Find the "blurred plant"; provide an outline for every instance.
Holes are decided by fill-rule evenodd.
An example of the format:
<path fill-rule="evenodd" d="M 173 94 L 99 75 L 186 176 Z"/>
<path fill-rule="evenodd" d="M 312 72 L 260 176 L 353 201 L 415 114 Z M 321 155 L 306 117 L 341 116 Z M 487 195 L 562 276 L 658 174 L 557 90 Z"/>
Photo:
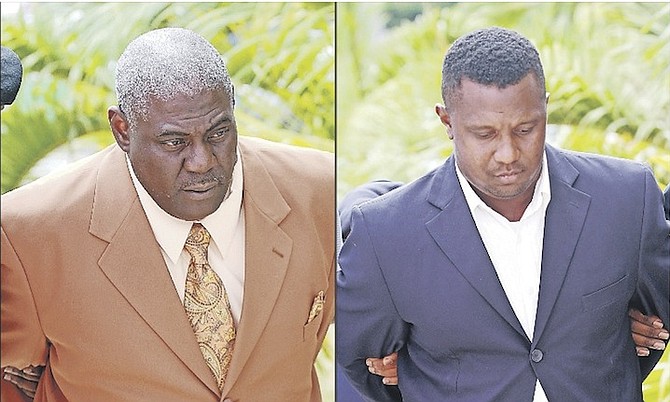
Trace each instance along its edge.
<path fill-rule="evenodd" d="M 143 32 L 160 27 L 179 26 L 191 29 L 203 35 L 222 53 L 236 87 L 236 115 L 239 133 L 334 152 L 334 3 L 21 3 L 17 13 L 8 13 L 7 5 L 2 3 L 2 44 L 12 49 L 21 57 L 24 68 L 24 81 L 16 101 L 2 112 L 1 189 L 3 193 L 45 174 L 60 166 L 92 153 L 113 142 L 106 118 L 107 107 L 116 103 L 114 91 L 114 70 L 116 61 L 128 43 Z M 331 333 L 324 344 L 317 363 L 325 401 L 332 400 L 334 385 L 334 344 Z"/>
<path fill-rule="evenodd" d="M 445 51 L 456 38 L 475 29 L 495 25 L 515 29 L 531 39 L 540 51 L 547 79 L 547 89 L 551 94 L 549 105 L 549 124 L 570 126 L 575 135 L 561 137 L 557 145 L 573 149 L 627 157 L 650 163 L 661 185 L 670 183 L 670 40 L 670 5 L 643 3 L 548 3 L 544 4 L 498 3 L 415 4 L 411 5 L 338 3 L 337 102 L 338 193 L 340 197 L 354 186 L 372 179 L 383 177 L 405 181 L 412 180 L 443 161 L 451 152 L 451 144 L 433 111 L 435 103 L 441 102 L 440 86 L 441 64 Z M 412 20 L 401 20 L 402 15 L 409 15 Z"/>
<path fill-rule="evenodd" d="M 147 30 L 168 26 L 181 26 L 198 32 L 214 44 L 226 61 L 236 89 L 238 103 L 236 114 L 241 134 L 334 151 L 334 7 L 332 3 L 75 3 L 66 4 L 22 3 L 16 14 L 7 14 L 3 5 L 2 26 L 2 43 L 19 54 L 24 66 L 24 83 L 14 104 L 2 112 L 2 193 L 34 178 L 31 169 L 48 154 L 57 149 L 56 158 L 70 160 L 79 156 L 80 137 L 92 132 L 109 132 L 106 116 L 106 108 L 116 102 L 113 88 L 115 62 L 130 41 Z M 109 134 L 103 144 L 114 141 Z"/>
<path fill-rule="evenodd" d="M 455 39 L 473 30 L 494 25 L 516 30 L 529 38 L 539 50 L 545 70 L 547 89 L 550 93 L 548 141 L 564 148 L 628 158 L 647 163 L 651 166 L 660 185 L 670 184 L 670 4 L 664 3 L 477 3 L 425 4 L 337 3 L 337 173 L 339 199 L 354 187 L 371 180 L 383 178 L 407 182 L 422 175 L 451 155 L 452 146 L 434 111 L 434 104 L 442 102 L 440 90 L 441 68 L 444 53 Z M 644 384 L 644 393 L 646 401 L 670 401 L 670 357 L 667 352 Z"/>

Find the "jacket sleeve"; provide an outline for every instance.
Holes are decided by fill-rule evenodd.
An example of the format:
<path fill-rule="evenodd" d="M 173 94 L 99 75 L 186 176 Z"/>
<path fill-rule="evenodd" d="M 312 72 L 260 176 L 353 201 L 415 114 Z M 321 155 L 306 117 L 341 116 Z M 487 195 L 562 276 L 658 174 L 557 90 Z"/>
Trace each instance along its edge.
<path fill-rule="evenodd" d="M 33 399 L 22 393 L 19 388 L 14 385 L 8 381 L 2 380 L 0 382 L 0 400 L 4 402 L 32 402 Z"/>
<path fill-rule="evenodd" d="M 403 347 L 409 330 L 407 323 L 403 321 L 396 310 L 376 254 L 375 246 L 372 241 L 362 212 L 359 207 L 354 207 L 352 215 L 352 229 L 340 253 L 340 269 L 337 275 L 336 349 L 338 362 L 344 370 L 352 385 L 370 401 L 400 401 L 401 397 L 398 387 L 383 385 L 381 377 L 369 373 L 364 360 L 368 357 L 382 357 Z"/>
<path fill-rule="evenodd" d="M 0 322 L 1 331 L 0 362 L 1 367 L 11 366 L 21 369 L 31 365 L 45 365 L 48 354 L 48 342 L 42 331 L 31 289 L 22 264 L 3 227 L 2 229 L 0 250 L 1 254 L 0 289 L 1 293 L 0 298 L 1 303 Z"/>
<path fill-rule="evenodd" d="M 658 315 L 667 328 L 670 323 L 670 222 L 665 219 L 662 203 L 662 194 L 650 171 L 646 169 L 645 184 L 644 210 L 643 214 L 636 295 L 636 302 L 646 315 Z M 662 351 L 651 351 L 651 356 L 639 358 L 641 369 L 642 378 L 646 378 L 662 355 Z"/>

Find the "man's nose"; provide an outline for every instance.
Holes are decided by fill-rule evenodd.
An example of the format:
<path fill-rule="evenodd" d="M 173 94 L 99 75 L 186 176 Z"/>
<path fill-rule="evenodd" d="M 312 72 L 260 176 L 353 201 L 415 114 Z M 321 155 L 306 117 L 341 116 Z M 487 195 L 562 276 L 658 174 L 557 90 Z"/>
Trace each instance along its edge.
<path fill-rule="evenodd" d="M 195 173 L 205 173 L 212 169 L 215 164 L 216 158 L 213 152 L 211 145 L 202 142 L 196 141 L 191 144 L 191 151 L 184 161 L 184 166 L 187 171 Z"/>
<path fill-rule="evenodd" d="M 513 137 L 513 133 L 506 133 L 500 136 L 500 140 L 497 146 L 495 153 L 495 159 L 498 163 L 505 164 L 509 164 L 513 163 L 517 161 L 519 157 L 519 149 Z"/>

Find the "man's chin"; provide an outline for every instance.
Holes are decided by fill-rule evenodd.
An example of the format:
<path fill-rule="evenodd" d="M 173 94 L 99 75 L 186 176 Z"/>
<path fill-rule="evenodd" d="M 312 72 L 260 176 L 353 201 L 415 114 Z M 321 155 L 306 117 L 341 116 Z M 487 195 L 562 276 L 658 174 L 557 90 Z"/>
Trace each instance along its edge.
<path fill-rule="evenodd" d="M 225 194 L 213 194 L 206 196 L 199 194 L 194 195 L 192 194 L 181 198 L 183 199 L 177 202 L 174 208 L 167 212 L 171 215 L 179 219 L 190 221 L 194 221 L 201 220 L 215 212 L 223 202 Z"/>
<path fill-rule="evenodd" d="M 489 190 L 489 195 L 501 200 L 513 200 L 523 195 L 529 187 L 527 186 L 517 186 L 511 187 L 509 186 L 497 187 L 494 189 Z"/>

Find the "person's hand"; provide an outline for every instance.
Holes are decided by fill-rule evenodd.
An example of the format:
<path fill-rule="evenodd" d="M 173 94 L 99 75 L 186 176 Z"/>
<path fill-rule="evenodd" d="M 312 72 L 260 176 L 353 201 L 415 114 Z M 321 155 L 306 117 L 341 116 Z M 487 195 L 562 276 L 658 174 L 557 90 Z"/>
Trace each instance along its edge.
<path fill-rule="evenodd" d="M 631 330 L 633 339 L 636 346 L 637 356 L 647 356 L 651 353 L 649 349 L 660 350 L 665 350 L 665 342 L 670 336 L 669 332 L 663 328 L 663 324 L 659 317 L 653 316 L 647 316 L 635 309 L 629 309 L 629 315 L 631 322 Z"/>
<path fill-rule="evenodd" d="M 44 368 L 44 366 L 29 366 L 22 370 L 9 366 L 3 369 L 3 379 L 15 385 L 27 396 L 34 399 L 38 384 Z"/>
<path fill-rule="evenodd" d="M 663 324 L 659 317 L 653 316 L 646 316 L 636 309 L 628 310 L 631 321 L 631 332 L 635 343 L 638 356 L 649 356 L 649 349 L 660 350 L 665 350 L 665 342 L 670 336 L 669 332 L 663 328 Z M 366 363 L 369 371 L 373 374 L 383 377 L 382 382 L 386 385 L 398 385 L 397 368 L 397 353 L 393 353 L 383 358 L 367 358 Z"/>
<path fill-rule="evenodd" d="M 398 385 L 397 368 L 397 351 L 391 354 L 382 358 L 366 358 L 366 364 L 370 373 L 381 376 L 383 384 L 388 385 Z"/>

